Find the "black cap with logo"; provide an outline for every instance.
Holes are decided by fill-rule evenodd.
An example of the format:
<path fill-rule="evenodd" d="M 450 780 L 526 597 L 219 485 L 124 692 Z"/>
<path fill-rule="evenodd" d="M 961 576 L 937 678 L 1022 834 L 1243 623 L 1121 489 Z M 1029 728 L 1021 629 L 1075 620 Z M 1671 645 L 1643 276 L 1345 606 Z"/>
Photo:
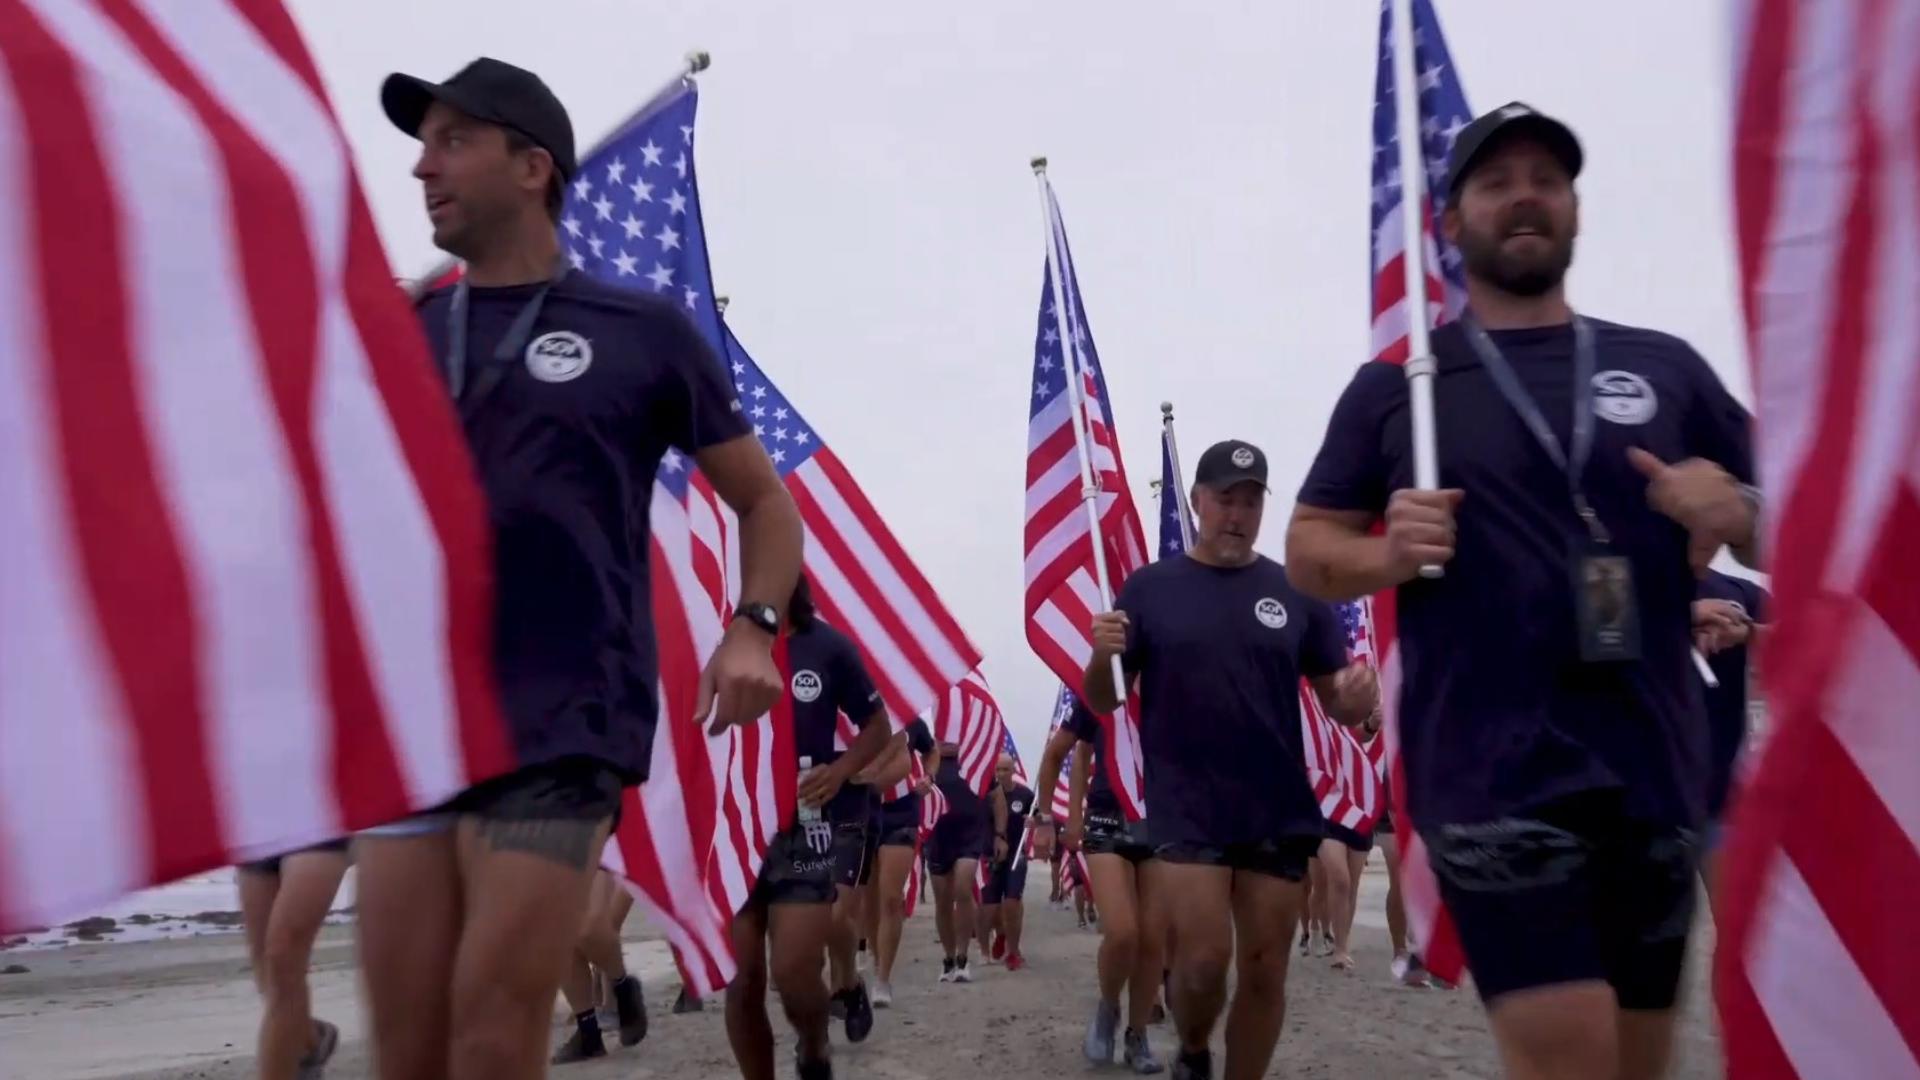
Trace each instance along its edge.
<path fill-rule="evenodd" d="M 570 179 L 577 171 L 573 133 L 569 117 L 562 103 L 539 77 L 524 69 L 489 57 L 480 57 L 440 84 L 397 72 L 386 79 L 381 90 L 382 105 L 390 120 L 405 133 L 417 137 L 421 123 L 432 102 L 439 101 L 475 119 L 515 130 L 549 153 L 561 178 Z"/>
<path fill-rule="evenodd" d="M 1226 440 L 1209 447 L 1199 459 L 1195 476 L 1195 483 L 1217 490 L 1224 490 L 1244 482 L 1258 483 L 1263 489 L 1267 487 L 1268 468 L 1266 457 L 1259 448 L 1241 440 Z"/>
<path fill-rule="evenodd" d="M 1461 130 L 1452 147 L 1447 177 L 1447 194 L 1455 194 L 1480 157 L 1504 139 L 1522 135 L 1536 139 L 1558 159 L 1571 177 L 1577 177 L 1583 164 L 1583 150 L 1569 127 L 1521 102 L 1512 102 L 1477 118 Z"/>

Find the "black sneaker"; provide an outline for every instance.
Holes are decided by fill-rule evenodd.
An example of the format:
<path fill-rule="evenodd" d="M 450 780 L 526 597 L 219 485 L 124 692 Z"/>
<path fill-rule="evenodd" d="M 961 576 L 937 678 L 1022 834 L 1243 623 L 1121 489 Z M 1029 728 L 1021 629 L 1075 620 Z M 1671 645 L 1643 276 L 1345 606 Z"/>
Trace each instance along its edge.
<path fill-rule="evenodd" d="M 846 1006 L 845 1029 L 849 1042 L 857 1044 L 864 1041 L 872 1031 L 874 1024 L 874 1013 L 865 984 L 861 982 L 851 989 L 843 992 Z"/>
<path fill-rule="evenodd" d="M 795 1067 L 798 1080 L 832 1080 L 833 1076 L 831 1060 L 810 1061 L 801 1059 L 796 1048 L 796 1062 Z"/>
<path fill-rule="evenodd" d="M 648 1032 L 648 1017 L 639 980 L 631 974 L 613 982 L 613 993 L 617 1008 L 619 1028 L 619 1039 L 622 1046 L 633 1046 L 644 1040 Z"/>
<path fill-rule="evenodd" d="M 1192 1053 L 1182 1050 L 1177 1056 L 1171 1072 L 1172 1080 L 1212 1080 L 1211 1061 L 1210 1051 Z"/>
<path fill-rule="evenodd" d="M 326 1021 L 316 1019 L 312 1021 L 313 1027 L 313 1040 L 308 1051 L 297 1065 L 297 1080 L 319 1080 L 324 1074 L 325 1066 L 338 1047 L 339 1033 L 336 1026 Z"/>
<path fill-rule="evenodd" d="M 704 1005 L 700 998 L 690 996 L 688 990 L 683 986 L 680 990 L 671 1009 L 673 1014 L 678 1015 L 703 1011 Z"/>
<path fill-rule="evenodd" d="M 550 1064 L 561 1065 L 580 1062 L 605 1056 L 606 1052 L 603 1039 L 597 1030 L 589 1037 L 577 1029 L 553 1055 L 550 1060 Z"/>

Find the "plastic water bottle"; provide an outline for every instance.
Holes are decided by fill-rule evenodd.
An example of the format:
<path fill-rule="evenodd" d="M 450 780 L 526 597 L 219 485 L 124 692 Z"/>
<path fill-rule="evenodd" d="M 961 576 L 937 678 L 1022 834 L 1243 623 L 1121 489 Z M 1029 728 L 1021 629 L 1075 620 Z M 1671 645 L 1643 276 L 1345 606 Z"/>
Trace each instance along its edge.
<path fill-rule="evenodd" d="M 798 823 L 802 826 L 814 825 L 822 822 L 823 818 L 821 807 L 810 806 L 803 801 L 798 804 Z M 803 776 L 811 770 L 813 763 L 810 756 L 801 756 L 798 760 L 800 776 Z"/>

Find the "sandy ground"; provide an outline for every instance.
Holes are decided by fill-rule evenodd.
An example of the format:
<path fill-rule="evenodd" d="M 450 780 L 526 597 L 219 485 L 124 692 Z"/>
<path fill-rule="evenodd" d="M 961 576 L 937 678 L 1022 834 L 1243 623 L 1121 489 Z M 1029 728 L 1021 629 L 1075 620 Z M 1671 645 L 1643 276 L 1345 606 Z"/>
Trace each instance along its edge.
<path fill-rule="evenodd" d="M 39 1080 L 134 1077 L 144 1080 L 232 1080 L 252 1076 L 251 1045 L 257 1007 L 239 935 L 72 946 L 52 950 L 0 952 L 0 968 L 19 963 L 29 971 L 0 976 L 0 1077 Z M 895 977 L 896 1008 L 879 1012 L 875 1032 L 862 1046 L 846 1046 L 835 1024 L 836 1075 L 890 1080 L 1085 1077 L 1077 1046 L 1094 1002 L 1093 961 L 1097 935 L 1076 929 L 1071 912 L 1051 911 L 1042 900 L 1028 911 L 1028 969 L 1014 974 L 974 961 L 978 980 L 970 985 L 938 985 L 939 956 L 928 907 L 910 923 Z M 1468 991 L 1409 990 L 1390 982 L 1383 910 L 1385 879 L 1377 856 L 1364 882 L 1356 938 L 1357 972 L 1335 973 L 1321 959 L 1293 960 L 1287 1026 L 1269 1076 L 1376 1079 L 1497 1077 L 1495 1053 L 1476 998 Z M 666 1011 L 678 983 L 665 947 L 637 916 L 628 931 L 627 960 L 642 977 L 653 1013 L 651 1035 L 639 1047 L 614 1051 L 601 1061 L 554 1070 L 556 1076 L 585 1080 L 735 1076 L 716 1001 L 705 1013 L 673 1016 Z M 348 927 L 329 927 L 317 948 L 312 979 L 318 1013 L 340 1024 L 344 1040 L 327 1076 L 337 1079 L 370 1076 Z M 1718 1047 L 1708 1014 L 1703 973 L 1696 962 L 1680 1036 L 1678 1078 L 1719 1077 Z M 1172 1037 L 1163 1025 L 1152 1032 L 1157 1049 L 1170 1050 Z M 775 1025 L 783 1047 L 791 1045 L 775 1004 Z M 555 1043 L 565 1034 L 556 1012 Z"/>

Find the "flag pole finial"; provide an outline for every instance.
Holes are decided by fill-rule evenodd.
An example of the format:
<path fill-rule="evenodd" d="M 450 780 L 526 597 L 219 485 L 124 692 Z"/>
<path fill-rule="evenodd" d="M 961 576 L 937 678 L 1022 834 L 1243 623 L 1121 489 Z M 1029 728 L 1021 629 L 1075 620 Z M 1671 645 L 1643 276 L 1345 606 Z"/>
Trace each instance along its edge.
<path fill-rule="evenodd" d="M 693 50 L 686 55 L 685 60 L 688 75 L 699 74 L 709 68 L 711 64 L 711 56 L 706 50 Z"/>
<path fill-rule="evenodd" d="M 1171 419 L 1173 414 L 1173 404 L 1169 401 L 1163 401 L 1160 405 L 1161 412 L 1164 418 Z"/>
<path fill-rule="evenodd" d="M 1030 164 L 1033 171 L 1036 175 L 1043 175 L 1046 171 L 1048 163 L 1048 159 L 1044 156 L 1037 156 L 1031 159 Z"/>
<path fill-rule="evenodd" d="M 726 295 L 715 296 L 715 303 L 718 313 L 724 316 L 730 303 L 730 297 Z"/>

